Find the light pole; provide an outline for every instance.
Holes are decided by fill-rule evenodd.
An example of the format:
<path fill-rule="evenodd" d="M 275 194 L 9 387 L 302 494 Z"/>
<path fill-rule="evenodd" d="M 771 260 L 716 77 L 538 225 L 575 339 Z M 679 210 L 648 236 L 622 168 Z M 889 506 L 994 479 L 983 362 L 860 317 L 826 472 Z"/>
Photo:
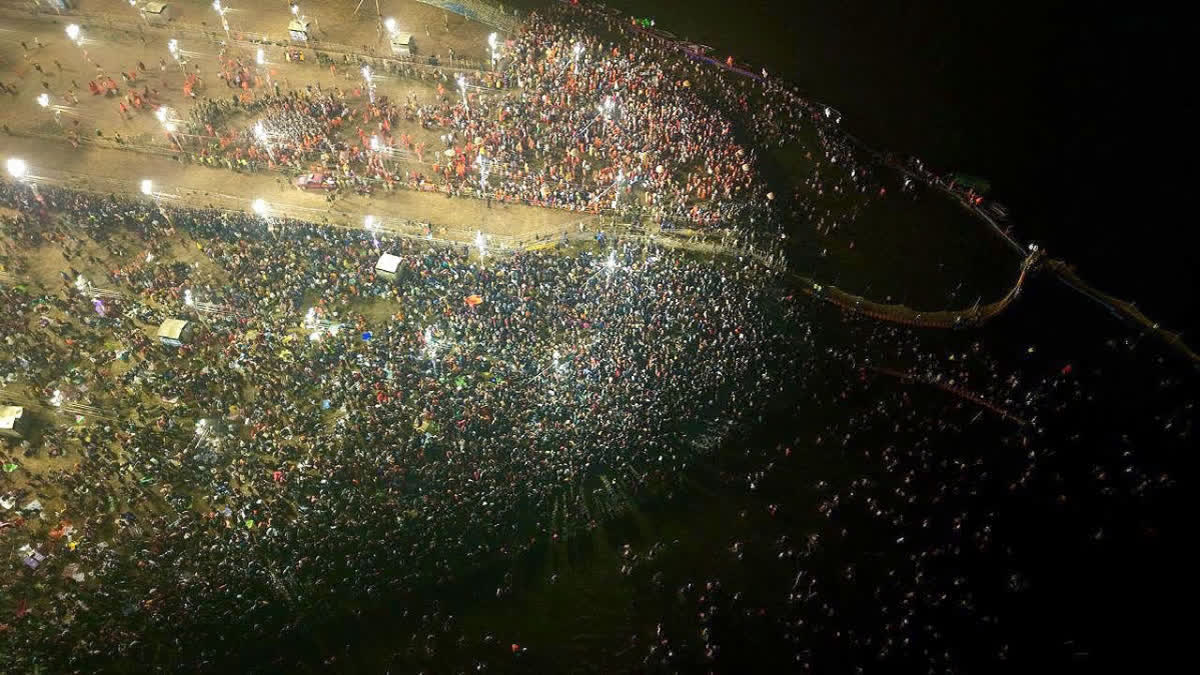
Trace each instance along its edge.
<path fill-rule="evenodd" d="M 20 158 L 9 158 L 6 162 L 6 170 L 16 183 L 23 183 L 26 181 L 28 168 L 26 162 Z M 31 180 L 28 183 L 30 189 L 36 197 L 38 192 L 36 183 Z"/>
<path fill-rule="evenodd" d="M 611 118 L 615 105 L 612 96 L 607 96 L 603 104 L 597 106 L 598 115 L 590 120 L 578 134 L 584 135 L 598 119 L 603 119 L 607 121 Z"/>
<path fill-rule="evenodd" d="M 395 49 L 392 42 L 397 30 L 397 23 L 394 18 L 388 17 L 383 21 L 383 25 L 388 37 L 388 53 L 394 56 L 395 54 Z"/>
<path fill-rule="evenodd" d="M 222 25 L 229 39 L 230 36 L 230 29 L 225 14 L 227 10 L 222 5 L 220 0 L 214 0 L 212 4 L 213 7 L 220 17 Z"/>
<path fill-rule="evenodd" d="M 23 179 L 27 173 L 27 166 L 24 160 L 19 158 L 9 158 L 6 162 L 6 168 L 8 173 L 15 179 L 19 181 Z"/>
<path fill-rule="evenodd" d="M 485 235 L 481 231 L 477 231 L 474 243 L 482 259 L 486 256 L 487 246 L 487 240 Z"/>
<path fill-rule="evenodd" d="M 260 47 L 256 52 L 256 62 L 263 74 L 269 86 L 273 86 L 270 73 L 270 69 L 265 59 L 265 54 L 264 49 Z"/>
<path fill-rule="evenodd" d="M 173 38 L 167 42 L 168 50 L 179 66 L 182 72 L 185 72 L 184 60 L 177 40 Z"/>
<path fill-rule="evenodd" d="M 180 150 L 182 150 L 182 146 L 176 134 L 177 126 L 170 116 L 170 110 L 165 106 L 161 106 L 155 111 L 155 115 L 162 124 L 169 137 L 176 143 Z"/>
<path fill-rule="evenodd" d="M 368 94 L 369 102 L 374 103 L 375 101 L 375 89 L 372 77 L 372 73 L 370 68 L 368 65 L 364 65 L 361 70 L 361 73 L 364 79 Z"/>
<path fill-rule="evenodd" d="M 261 119 L 253 126 L 253 133 L 255 137 L 265 148 L 272 163 L 276 160 L 270 147 L 268 135 Z"/>
<path fill-rule="evenodd" d="M 480 190 L 481 194 L 486 194 L 487 184 L 487 180 L 490 173 L 490 164 L 488 160 L 481 150 L 477 157 L 477 163 L 480 173 Z"/>
<path fill-rule="evenodd" d="M 456 79 L 463 103 L 465 109 L 469 112 L 469 104 L 467 99 L 466 86 L 467 86 L 465 77 L 461 73 L 457 75 Z"/>
<path fill-rule="evenodd" d="M 128 0 L 130 5 L 143 19 L 148 26 L 149 24 L 149 20 L 145 13 L 140 11 L 137 7 L 136 0 Z"/>
<path fill-rule="evenodd" d="M 87 50 L 82 48 L 83 39 L 81 30 L 79 26 L 75 24 L 70 24 L 65 27 L 65 31 L 69 39 L 76 44 L 80 48 L 85 61 L 85 62 L 89 62 L 90 60 L 87 53 Z"/>
<path fill-rule="evenodd" d="M 50 106 L 50 97 L 48 93 L 44 92 L 36 96 L 36 101 L 40 107 L 47 110 Z M 59 106 L 55 106 L 53 113 L 54 120 L 60 127 L 62 126 L 61 119 L 61 109 Z"/>
<path fill-rule="evenodd" d="M 498 43 L 498 36 L 496 32 L 492 32 L 488 37 L 488 43 L 490 50 L 492 68 L 495 70 L 498 59 L 498 53 L 497 49 Z"/>
<path fill-rule="evenodd" d="M 366 215 L 364 218 L 364 229 L 371 233 L 373 246 L 377 252 L 381 248 L 377 236 L 377 232 L 379 228 L 379 224 L 377 218 L 372 215 Z"/>
<path fill-rule="evenodd" d="M 425 351 L 431 363 L 431 367 L 436 373 L 437 367 L 437 363 L 436 359 L 437 355 L 437 346 L 433 334 L 432 327 L 426 327 L 424 333 Z"/>
<path fill-rule="evenodd" d="M 256 198 L 251 203 L 251 211 L 262 218 L 267 227 L 268 232 L 274 232 L 274 227 L 270 217 L 270 207 L 264 199 L 260 198 Z"/>
<path fill-rule="evenodd" d="M 144 195 L 149 196 L 153 196 L 153 184 L 152 180 L 148 179 L 143 179 L 140 184 L 140 190 Z"/>

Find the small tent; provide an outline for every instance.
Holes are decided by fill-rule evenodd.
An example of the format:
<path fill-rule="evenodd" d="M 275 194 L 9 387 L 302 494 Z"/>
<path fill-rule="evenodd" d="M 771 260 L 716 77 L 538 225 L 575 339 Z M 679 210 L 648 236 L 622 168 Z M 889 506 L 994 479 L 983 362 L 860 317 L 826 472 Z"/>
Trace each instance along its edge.
<path fill-rule="evenodd" d="M 318 29 L 316 21 L 302 16 L 291 19 L 288 24 L 288 33 L 291 41 L 305 43 L 316 38 Z"/>
<path fill-rule="evenodd" d="M 192 331 L 192 323 L 186 320 L 178 319 L 167 319 L 162 323 L 157 332 L 157 336 L 163 344 L 165 344 L 178 347 L 190 340 Z"/>
<path fill-rule="evenodd" d="M 376 273 L 380 276 L 386 278 L 394 278 L 397 270 L 401 261 L 399 257 L 389 253 L 383 253 L 379 259 L 375 267 Z"/>
<path fill-rule="evenodd" d="M 177 7 L 171 4 L 163 2 L 147 2 L 141 7 L 140 12 L 145 21 L 151 25 L 165 25 L 179 16 Z"/>
<path fill-rule="evenodd" d="M 24 439 L 29 425 L 29 418 L 25 413 L 23 407 L 17 406 L 0 406 L 0 435 L 18 439 Z"/>
<path fill-rule="evenodd" d="M 413 56 L 416 52 L 416 46 L 412 34 L 398 32 L 391 35 L 390 41 L 393 54 L 397 56 Z"/>

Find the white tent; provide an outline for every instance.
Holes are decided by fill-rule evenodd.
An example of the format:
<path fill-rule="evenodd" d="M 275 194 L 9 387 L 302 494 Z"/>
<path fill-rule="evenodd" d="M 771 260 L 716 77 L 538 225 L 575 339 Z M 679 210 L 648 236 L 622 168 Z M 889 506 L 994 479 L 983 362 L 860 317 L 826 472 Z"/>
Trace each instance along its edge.
<path fill-rule="evenodd" d="M 302 16 L 290 20 L 288 24 L 288 29 L 289 37 L 292 41 L 299 42 L 306 42 L 317 37 L 317 31 L 318 29 L 316 21 Z"/>
<path fill-rule="evenodd" d="M 140 12 L 145 21 L 149 24 L 154 25 L 164 25 L 178 16 L 178 9 L 173 5 L 163 2 L 148 2 L 141 6 Z"/>
<path fill-rule="evenodd" d="M 190 338 L 191 332 L 191 322 L 180 319 L 167 319 L 162 323 L 157 332 L 157 336 L 162 343 L 174 346 L 180 346 Z"/>
<path fill-rule="evenodd" d="M 25 415 L 23 407 L 17 406 L 0 406 L 0 435 L 16 438 L 24 438 L 24 434 L 29 418 Z"/>
<path fill-rule="evenodd" d="M 393 54 L 399 56 L 410 56 L 416 53 L 416 48 L 412 34 L 396 32 L 391 35 L 390 41 Z"/>
<path fill-rule="evenodd" d="M 383 253 L 379 259 L 375 267 L 376 273 L 387 278 L 394 277 L 399 265 L 401 261 L 399 257 L 389 253 Z"/>

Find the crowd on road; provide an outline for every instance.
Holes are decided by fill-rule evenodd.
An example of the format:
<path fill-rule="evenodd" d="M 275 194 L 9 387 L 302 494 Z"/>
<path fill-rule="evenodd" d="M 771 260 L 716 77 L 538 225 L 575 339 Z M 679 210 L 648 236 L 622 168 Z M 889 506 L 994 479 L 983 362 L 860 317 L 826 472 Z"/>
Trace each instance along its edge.
<path fill-rule="evenodd" d="M 3 354 L 5 391 L 43 408 L 44 431 L 5 448 L 0 533 L 25 568 L 1 580 L 0 637 L 13 667 L 31 657 L 69 669 L 105 662 L 102 653 L 146 658 L 141 646 L 174 644 L 181 663 L 217 664 L 227 629 L 272 641 L 354 599 L 450 583 L 474 567 L 585 534 L 646 495 L 671 493 L 690 468 L 740 428 L 781 437 L 773 448 L 761 438 L 719 476 L 723 488 L 759 496 L 764 512 L 731 517 L 729 563 L 767 556 L 756 573 L 797 576 L 748 592 L 716 576 L 694 579 L 654 560 L 670 555 L 671 541 L 624 553 L 621 572 L 649 592 L 676 594 L 700 622 L 630 637 L 651 669 L 715 660 L 741 630 L 764 630 L 796 648 L 793 664 L 806 668 L 875 661 L 961 667 L 984 654 L 1009 659 L 1012 636 L 996 627 L 1005 610 L 983 578 L 950 572 L 995 550 L 997 532 L 1036 525 L 978 495 L 997 491 L 1015 500 L 1154 500 L 1176 482 L 1154 459 L 1190 439 L 1189 405 L 1178 398 L 1181 380 L 1166 375 L 1158 389 L 1164 408 L 1139 431 L 1162 436 L 1156 453 L 1133 452 L 1134 439 L 1069 469 L 1058 462 L 1054 444 L 1071 429 L 1045 429 L 1093 406 L 1096 382 L 1064 368 L 1002 366 L 978 342 L 947 359 L 905 329 L 851 322 L 852 343 L 811 319 L 823 311 L 777 289 L 777 274 L 748 260 L 705 261 L 622 241 L 600 253 L 530 254 L 483 262 L 461 249 L 431 248 L 374 234 L 202 209 L 164 209 L 148 202 L 4 183 L 0 202 L 20 215 L 5 219 Z M 831 452 L 847 465 L 838 478 L 812 486 L 813 509 L 827 523 L 799 537 L 790 524 L 791 495 L 807 470 L 800 452 Z M 869 371 L 879 359 L 907 361 L 912 378 L 971 391 L 1027 422 L 1025 427 L 939 393 L 940 403 Z M 484 651 L 494 635 L 470 636 L 435 609 L 397 658 L 427 660 L 475 638 Z M 814 437 L 762 430 L 764 405 L 784 394 L 797 406 L 793 419 L 853 411 L 816 425 Z M 23 253 L 49 246 L 62 256 L 59 289 L 10 282 L 35 275 Z M 898 562 L 882 567 L 842 556 L 835 570 L 819 562 L 832 549 L 868 546 L 895 550 Z M 180 348 L 156 342 L 154 329 L 168 317 L 184 317 L 201 326 Z M 1028 550 L 1012 557 L 992 573 L 1015 594 L 1027 588 Z M 998 438 L 1009 452 L 991 458 L 969 443 L 956 453 L 945 441 L 976 433 Z M 883 613 L 868 621 L 841 597 L 843 584 L 864 588 Z M 837 657 L 799 647 L 815 635 L 843 646 Z M 1081 470 L 1095 486 L 1066 487 L 1052 476 Z M 401 257 L 394 278 L 375 270 L 383 251 Z M 984 651 L 958 654 L 967 626 Z M 179 247 L 201 251 L 203 260 L 184 263 Z M 494 590 L 498 598 L 513 592 L 507 576 Z M 1105 524 L 1094 522 L 1088 536 L 1102 541 Z M 944 406 L 933 424 L 922 410 Z M 181 625 L 193 639 L 172 642 Z"/>
<path fill-rule="evenodd" d="M 215 627 L 238 619 L 279 629 L 260 615 L 279 611 L 278 601 L 318 608 L 345 594 L 454 576 L 470 561 L 514 554 L 531 544 L 585 529 L 645 490 L 674 482 L 696 454 L 693 439 L 725 428 L 763 394 L 756 370 L 776 336 L 767 310 L 771 272 L 751 262 L 700 262 L 652 247 L 619 243 L 605 255 L 526 254 L 481 265 L 461 249 L 427 249 L 377 236 L 288 221 L 265 224 L 258 216 L 182 209 L 6 183 L 2 201 L 22 215 L 5 222 L 14 242 L 5 266 L 27 245 L 55 241 L 64 256 L 60 289 L 6 291 L 6 389 L 25 392 L 34 405 L 84 403 L 100 417 L 23 442 L 5 459 L 26 482 L 4 490 L 6 537 L 31 546 L 41 571 L 4 579 L 7 612 L 3 640 L 57 646 L 77 655 L 108 639 L 126 645 L 187 621 Z M 203 325 L 194 340 L 176 349 L 156 343 L 153 334 L 162 319 L 180 315 Z M 195 240 L 209 263 L 198 267 L 172 261 L 169 242 L 182 236 Z M 23 465 L 69 446 L 69 463 L 35 475 Z M 385 250 L 403 260 L 393 279 L 377 275 L 375 263 Z M 42 602 L 33 587 L 48 580 L 67 595 Z M 90 288 L 117 290 L 101 301 L 75 283 L 82 274 Z M 111 258 L 79 251 L 109 241 Z M 386 318 L 369 320 L 362 308 L 385 305 Z M 136 254 L 123 249 L 127 236 L 136 241 Z"/>
<path fill-rule="evenodd" d="M 205 101 L 192 114 L 200 156 L 266 162 L 268 148 L 277 155 L 272 161 L 297 173 L 315 170 L 340 177 L 366 177 L 392 184 L 426 184 L 457 194 L 488 194 L 494 199 L 582 211 L 642 211 L 655 220 L 701 225 L 728 225 L 769 205 L 768 191 L 757 169 L 756 151 L 736 141 L 735 123 L 719 106 L 702 98 L 692 80 L 716 76 L 696 72 L 666 49 L 608 42 L 585 30 L 533 14 L 520 32 L 502 46 L 502 70 L 456 81 L 440 72 L 432 102 L 379 96 L 359 78 L 350 87 L 322 91 L 320 87 L 257 97 L 251 102 L 236 93 L 227 101 Z M 236 112 L 244 113 L 247 129 L 222 124 Z M 417 138 L 417 126 L 438 136 L 437 146 Z M 267 137 L 256 136 L 249 127 L 263 121 Z"/>

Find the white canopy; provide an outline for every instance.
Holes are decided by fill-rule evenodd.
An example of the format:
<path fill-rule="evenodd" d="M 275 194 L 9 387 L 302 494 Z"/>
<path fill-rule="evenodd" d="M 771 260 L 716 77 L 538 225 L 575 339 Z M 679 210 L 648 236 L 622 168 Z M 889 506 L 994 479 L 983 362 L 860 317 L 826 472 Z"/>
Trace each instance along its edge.
<path fill-rule="evenodd" d="M 24 415 L 24 411 L 23 407 L 17 406 L 0 406 L 0 433 L 16 433 L 21 420 Z"/>
<path fill-rule="evenodd" d="M 189 322 L 181 319 L 168 319 L 163 322 L 158 330 L 157 335 L 160 338 L 165 338 L 173 340 L 179 340 Z"/>
<path fill-rule="evenodd" d="M 376 264 L 376 270 L 382 272 L 393 274 L 396 272 L 401 261 L 399 257 L 389 253 L 383 253 Z"/>

